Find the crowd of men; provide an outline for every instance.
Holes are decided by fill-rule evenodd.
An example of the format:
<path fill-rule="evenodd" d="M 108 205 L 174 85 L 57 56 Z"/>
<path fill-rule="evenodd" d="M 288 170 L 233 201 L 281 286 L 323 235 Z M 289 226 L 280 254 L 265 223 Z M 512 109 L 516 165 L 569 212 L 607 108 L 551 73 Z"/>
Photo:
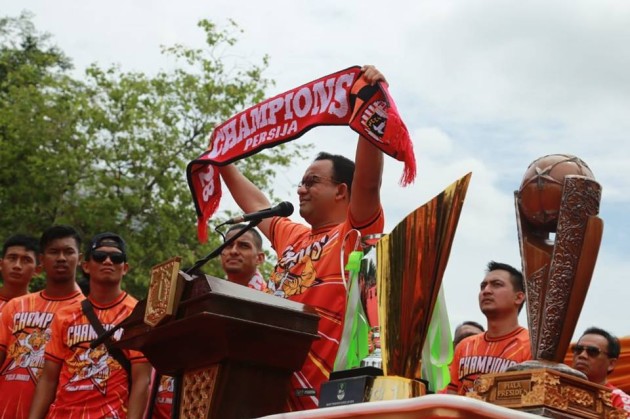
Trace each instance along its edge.
<path fill-rule="evenodd" d="M 14 236 L 5 241 L 0 266 L 4 284 L 0 291 L 0 418 L 67 418 L 79 412 L 82 418 L 122 417 L 143 418 L 149 411 L 153 418 L 170 417 L 173 399 L 173 378 L 156 376 L 144 354 L 134 351 L 109 349 L 103 344 L 91 349 L 90 344 L 100 333 L 113 328 L 131 313 L 138 300 L 125 292 L 121 284 L 129 268 L 126 242 L 118 234 L 107 232 L 93 235 L 82 254 L 82 239 L 73 227 L 58 225 L 45 230 L 39 241 L 26 236 Z M 307 169 L 297 188 L 300 214 L 309 225 L 298 224 L 283 216 L 263 220 L 258 226 L 277 253 L 277 263 L 269 280 L 263 277 L 258 268 L 264 261 L 261 235 L 255 230 L 248 231 L 223 250 L 221 259 L 227 280 L 268 293 L 312 306 L 320 314 L 319 339 L 313 343 L 302 369 L 294 373 L 287 394 L 287 411 L 317 408 L 320 387 L 332 370 L 339 346 L 346 306 L 346 295 L 339 258 L 346 233 L 354 229 L 363 235 L 383 233 L 384 217 L 380 196 L 383 162 L 383 153 L 359 135 L 354 161 L 338 155 L 321 152 Z M 491 262 L 480 285 L 479 306 L 487 321 L 486 327 L 469 323 L 457 331 L 450 383 L 443 392 L 466 395 L 480 374 L 503 371 L 512 365 L 531 359 L 528 330 L 518 324 L 518 314 L 526 300 L 522 273 L 508 264 Z M 612 387 L 606 380 L 619 356 L 619 341 L 602 329 L 592 328 L 587 330 L 574 347 L 574 367 L 595 383 Z M 233 165 L 220 167 L 221 176 L 237 204 L 248 214 L 271 207 L 270 199 Z M 41 269 L 45 275 L 45 288 L 38 292 L 28 294 L 28 283 Z M 386 79 L 375 67 L 365 65 L 362 76 L 369 85 Z M 630 398 L 618 389 L 613 389 L 615 406 L 630 410 Z M 83 294 L 75 281 L 79 266 L 88 278 L 87 295 Z M 237 224 L 226 233 L 228 239 L 246 226 Z"/>
<path fill-rule="evenodd" d="M 171 418 L 173 397 L 173 378 L 165 377 L 155 382 L 156 396 L 152 407 L 148 402 L 151 391 L 152 367 L 141 352 L 108 348 L 103 344 L 91 349 L 89 344 L 100 334 L 112 328 L 130 315 L 138 300 L 122 290 L 122 282 L 129 268 L 126 242 L 117 234 L 108 232 L 95 235 L 81 252 L 81 237 L 71 226 L 57 225 L 45 230 L 39 241 L 33 237 L 19 234 L 10 237 L 4 242 L 0 267 L 3 284 L 0 290 L 0 418 L 68 418 L 79 414 L 83 418 L 125 417 L 132 418 L 145 418 L 149 412 L 152 418 Z M 258 269 L 264 258 L 261 235 L 255 230 L 249 230 L 221 253 L 221 261 L 228 280 L 263 291 L 266 282 Z M 45 287 L 41 291 L 28 293 L 30 282 L 42 269 L 45 275 Z M 75 278 L 79 267 L 88 280 L 87 295 L 82 294 Z M 227 232 L 227 239 L 245 225 L 235 225 Z"/>

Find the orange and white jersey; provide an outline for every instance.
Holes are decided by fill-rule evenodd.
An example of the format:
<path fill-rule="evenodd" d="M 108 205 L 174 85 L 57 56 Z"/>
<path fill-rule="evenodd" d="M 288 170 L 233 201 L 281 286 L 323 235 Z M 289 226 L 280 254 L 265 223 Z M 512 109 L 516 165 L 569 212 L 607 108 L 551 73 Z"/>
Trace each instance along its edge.
<path fill-rule="evenodd" d="M 51 338 L 51 325 L 58 312 L 66 306 L 76 303 L 84 299 L 83 294 L 79 291 L 74 292 L 70 295 L 60 298 L 50 298 L 43 291 L 11 299 L 5 306 L 0 317 L 0 350 L 6 351 L 6 359 L 0 370 L 0 418 L 27 418 L 35 388 L 44 364 L 45 349 Z"/>
<path fill-rule="evenodd" d="M 374 217 L 363 225 L 356 225 L 350 217 L 342 224 L 315 230 L 304 225 L 292 222 L 286 218 L 274 217 L 271 223 L 271 242 L 278 255 L 278 261 L 268 285 L 268 293 L 309 305 L 314 308 L 320 316 L 318 331 L 320 339 L 313 342 L 305 363 L 300 371 L 293 374 L 289 410 L 301 410 L 317 408 L 320 387 L 323 382 L 328 380 L 334 365 L 342 333 L 346 302 L 346 291 L 341 274 L 340 254 L 346 232 L 356 228 L 363 235 L 382 233 L 384 225 L 384 218 L 382 208 Z M 352 247 L 347 243 L 346 258 L 351 253 Z"/>
<path fill-rule="evenodd" d="M 463 395 L 472 390 L 475 379 L 482 374 L 504 372 L 508 367 L 531 359 L 531 351 L 528 331 L 524 327 L 519 327 L 510 333 L 504 336 L 493 338 L 487 337 L 487 332 L 468 337 L 461 341 L 457 346 L 450 368 L 451 382 L 446 389 Z"/>
<path fill-rule="evenodd" d="M 121 418 L 126 417 L 129 396 L 128 375 L 124 368 L 110 355 L 105 345 L 101 344 L 95 348 L 90 348 L 90 344 L 98 335 L 83 312 L 80 302 L 59 311 L 52 325 L 52 338 L 46 349 L 45 359 L 62 364 L 55 399 L 49 410 L 48 418 L 68 418 L 79 417 L 84 419 L 110 417 Z M 127 318 L 137 303 L 136 299 L 124 293 L 114 301 L 106 305 L 100 305 L 91 301 L 95 313 L 105 330 L 109 330 Z M 124 355 L 131 363 L 148 362 L 141 352 L 130 350 L 123 350 Z M 119 340 L 125 330 L 119 328 L 113 336 L 113 340 Z"/>

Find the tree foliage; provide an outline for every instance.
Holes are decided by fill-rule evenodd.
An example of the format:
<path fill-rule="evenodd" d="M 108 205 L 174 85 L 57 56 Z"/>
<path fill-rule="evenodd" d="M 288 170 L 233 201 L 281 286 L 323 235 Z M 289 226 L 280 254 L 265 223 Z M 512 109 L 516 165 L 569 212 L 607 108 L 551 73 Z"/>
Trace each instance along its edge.
<path fill-rule="evenodd" d="M 88 68 L 83 79 L 71 77 L 71 61 L 42 34 L 36 32 L 29 15 L 0 19 L 0 175 L 0 236 L 4 237 L 19 231 L 38 235 L 49 225 L 61 223 L 74 225 L 86 239 L 99 232 L 115 231 L 127 240 L 132 268 L 125 281 L 127 289 L 139 297 L 144 296 L 151 266 L 178 254 L 186 267 L 220 244 L 215 236 L 203 247 L 196 242 L 196 216 L 185 174 L 185 165 L 205 149 L 207 136 L 216 125 L 246 107 L 261 100 L 270 82 L 262 76 L 268 62 L 266 56 L 259 65 L 227 67 L 222 52 L 237 43 L 235 37 L 206 20 L 198 22 L 206 37 L 205 49 L 193 49 L 180 45 L 163 48 L 163 53 L 173 57 L 177 64 L 175 69 L 151 75 L 138 72 L 125 72 L 117 66 L 102 68 L 95 64 Z M 273 148 L 240 162 L 244 173 L 272 196 L 274 171 L 289 164 L 289 155 L 300 155 L 302 148 L 292 144 Z M 218 263 L 214 261 L 204 268 L 207 273 L 222 276 Z M 238 29 L 232 21 L 229 29 Z"/>

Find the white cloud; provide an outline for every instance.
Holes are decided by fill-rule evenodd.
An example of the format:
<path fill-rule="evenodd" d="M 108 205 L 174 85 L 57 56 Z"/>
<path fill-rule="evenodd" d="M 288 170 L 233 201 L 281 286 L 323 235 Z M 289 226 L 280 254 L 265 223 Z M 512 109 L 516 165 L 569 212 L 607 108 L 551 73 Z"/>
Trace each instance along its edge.
<path fill-rule="evenodd" d="M 625 336 L 630 331 L 621 310 L 628 297 L 628 285 L 622 282 L 630 268 L 626 260 L 629 249 L 627 213 L 630 202 L 629 149 L 630 115 L 630 3 L 624 0 L 523 1 L 485 0 L 392 0 L 386 4 L 372 0 L 332 1 L 191 1 L 89 1 L 0 0 L 4 14 L 16 15 L 23 7 L 35 11 L 37 28 L 48 31 L 80 68 L 96 60 L 102 65 L 119 62 L 125 70 L 153 71 L 171 64 L 159 54 L 159 45 L 179 43 L 202 48 L 204 35 L 195 25 L 200 18 L 210 18 L 220 26 L 233 17 L 244 31 L 236 48 L 227 58 L 257 64 L 265 53 L 272 57 L 266 75 L 278 83 L 268 94 L 277 94 L 324 75 L 355 64 L 374 63 L 385 72 L 400 112 L 413 136 L 418 164 L 417 183 L 405 189 L 397 186 L 403 164 L 387 159 L 382 192 L 388 231 L 401 218 L 471 170 L 473 175 L 444 279 L 452 324 L 468 319 L 483 320 L 476 303 L 477 288 L 487 262 L 493 259 L 519 264 L 513 197 L 528 163 L 545 154 L 574 153 L 587 162 L 603 186 L 602 212 L 606 212 L 604 240 L 592 285 L 576 333 L 589 325 L 598 325 Z M 331 150 L 353 158 L 356 136 L 345 128 L 318 128 L 304 137 L 316 144 L 315 151 Z M 287 173 L 278 174 L 278 196 L 295 199 L 295 186 L 309 161 L 299 162 Z"/>

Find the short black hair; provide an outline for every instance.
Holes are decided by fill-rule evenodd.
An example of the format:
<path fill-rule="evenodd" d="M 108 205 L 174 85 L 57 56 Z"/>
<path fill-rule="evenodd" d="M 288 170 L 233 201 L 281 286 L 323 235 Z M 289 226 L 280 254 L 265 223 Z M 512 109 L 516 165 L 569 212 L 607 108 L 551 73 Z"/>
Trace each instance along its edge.
<path fill-rule="evenodd" d="M 516 291 L 525 292 L 523 276 L 521 272 L 512 266 L 508 264 L 492 261 L 490 261 L 487 266 L 487 272 L 498 270 L 503 270 L 509 272 L 511 280 L 513 287 Z"/>
<path fill-rule="evenodd" d="M 464 321 L 464 322 L 457 326 L 454 333 L 453 340 L 453 345 L 454 347 L 465 338 L 473 335 L 474 334 L 469 334 L 458 336 L 458 330 L 465 326 L 471 326 L 479 329 L 482 333 L 486 331 L 485 330 L 484 327 L 480 324 L 474 321 Z"/>
<path fill-rule="evenodd" d="M 17 246 L 24 247 L 27 251 L 34 251 L 36 260 L 37 260 L 39 251 L 39 246 L 38 241 L 35 237 L 22 234 L 15 234 L 6 239 L 3 245 L 2 252 L 2 257 L 4 258 L 9 247 Z"/>
<path fill-rule="evenodd" d="M 351 160 L 341 155 L 336 155 L 325 152 L 320 152 L 316 157 L 314 161 L 329 160 L 332 162 L 333 168 L 333 180 L 347 185 L 348 195 L 350 197 L 355 167 L 355 163 Z"/>
<path fill-rule="evenodd" d="M 479 323 L 474 321 L 464 321 L 458 326 L 457 326 L 456 330 L 461 327 L 466 326 L 471 326 L 475 327 L 479 329 L 483 332 L 485 332 L 485 328 Z"/>
<path fill-rule="evenodd" d="M 76 241 L 77 249 L 80 253 L 82 239 L 79 234 L 73 227 L 66 225 L 55 225 L 46 229 L 43 233 L 40 239 L 40 252 L 44 252 L 49 244 L 56 239 L 60 239 L 64 238 L 71 237 Z"/>
<path fill-rule="evenodd" d="M 620 354 L 621 348 L 620 342 L 618 338 L 605 330 L 597 327 L 590 327 L 585 330 L 580 338 L 587 334 L 594 334 L 602 336 L 607 340 L 608 344 L 608 348 L 607 350 L 609 358 L 618 358 Z"/>
<path fill-rule="evenodd" d="M 493 261 L 489 261 L 486 272 L 489 272 L 497 270 L 502 270 L 507 271 L 510 275 L 511 282 L 513 286 L 513 289 L 517 292 L 525 292 L 523 274 L 519 270 L 508 264 Z M 525 300 L 524 300 L 519 307 L 518 312 L 522 310 Z"/>
<path fill-rule="evenodd" d="M 254 243 L 257 249 L 257 250 L 262 251 L 263 241 L 261 234 L 260 234 L 256 228 L 252 228 L 247 231 L 251 232 L 253 237 Z M 246 228 L 248 226 L 245 224 L 234 224 L 236 225 L 232 225 L 226 232 L 226 235 L 232 231 L 238 231 Z"/>

